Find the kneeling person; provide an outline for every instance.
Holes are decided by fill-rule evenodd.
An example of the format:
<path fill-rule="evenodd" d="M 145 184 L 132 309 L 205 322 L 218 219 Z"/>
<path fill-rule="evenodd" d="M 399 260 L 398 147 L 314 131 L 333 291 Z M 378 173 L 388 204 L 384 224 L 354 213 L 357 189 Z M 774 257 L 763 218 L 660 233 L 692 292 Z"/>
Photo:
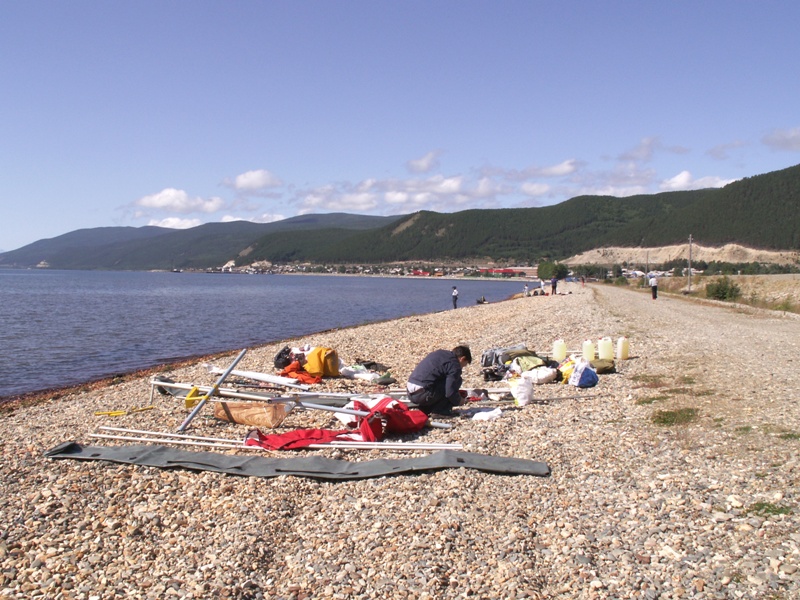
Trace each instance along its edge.
<path fill-rule="evenodd" d="M 460 345 L 451 350 L 437 350 L 427 355 L 417 366 L 408 378 L 407 388 L 409 400 L 415 404 L 427 414 L 436 414 L 447 415 L 452 413 L 452 407 L 461 405 L 463 401 L 460 391 L 462 383 L 462 369 L 472 362 L 470 349 L 466 346 Z"/>

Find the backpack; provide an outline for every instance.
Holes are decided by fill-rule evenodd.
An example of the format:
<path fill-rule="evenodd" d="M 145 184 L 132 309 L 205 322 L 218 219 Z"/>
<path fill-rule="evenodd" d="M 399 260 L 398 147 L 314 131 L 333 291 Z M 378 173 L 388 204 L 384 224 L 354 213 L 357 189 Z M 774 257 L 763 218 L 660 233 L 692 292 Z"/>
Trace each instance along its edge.
<path fill-rule="evenodd" d="M 284 346 L 276 355 L 274 359 L 274 365 L 275 369 L 281 370 L 287 367 L 292 361 L 292 354 L 291 350 L 289 346 Z"/>
<path fill-rule="evenodd" d="M 597 374 L 602 374 L 615 373 L 616 371 L 615 364 L 613 359 L 596 359 L 590 362 L 591 367 L 595 370 Z"/>
<path fill-rule="evenodd" d="M 509 353 L 517 352 L 530 353 L 524 344 L 518 344 L 514 346 L 505 348 L 492 348 L 483 352 L 481 358 L 481 364 L 484 381 L 498 381 L 504 379 L 508 369 L 506 362 L 509 362 L 514 358 L 509 356 Z"/>

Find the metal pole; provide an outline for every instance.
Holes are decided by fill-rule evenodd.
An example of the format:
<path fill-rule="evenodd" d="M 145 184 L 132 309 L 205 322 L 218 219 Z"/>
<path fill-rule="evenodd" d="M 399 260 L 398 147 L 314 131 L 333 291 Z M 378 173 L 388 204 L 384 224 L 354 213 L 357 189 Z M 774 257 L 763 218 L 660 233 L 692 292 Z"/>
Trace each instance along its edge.
<path fill-rule="evenodd" d="M 688 293 L 691 293 L 691 278 L 692 266 L 691 268 L 692 260 L 692 236 L 690 233 L 689 238 L 689 247 L 688 270 Z"/>
<path fill-rule="evenodd" d="M 195 408 L 183 422 L 178 429 L 179 432 L 183 432 L 199 412 L 210 397 L 216 393 L 219 387 L 233 370 L 246 353 L 247 349 L 243 349 L 240 353 L 228 368 L 213 385 L 210 391 L 205 394 Z"/>

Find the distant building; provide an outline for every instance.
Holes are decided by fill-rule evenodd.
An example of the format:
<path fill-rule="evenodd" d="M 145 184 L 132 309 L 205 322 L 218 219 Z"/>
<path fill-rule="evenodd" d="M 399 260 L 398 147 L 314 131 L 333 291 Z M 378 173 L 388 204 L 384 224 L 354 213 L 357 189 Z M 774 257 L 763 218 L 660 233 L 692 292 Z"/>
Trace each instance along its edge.
<path fill-rule="evenodd" d="M 527 274 L 523 271 L 510 268 L 481 268 L 480 271 L 481 275 L 495 276 L 500 277 L 523 277 Z"/>

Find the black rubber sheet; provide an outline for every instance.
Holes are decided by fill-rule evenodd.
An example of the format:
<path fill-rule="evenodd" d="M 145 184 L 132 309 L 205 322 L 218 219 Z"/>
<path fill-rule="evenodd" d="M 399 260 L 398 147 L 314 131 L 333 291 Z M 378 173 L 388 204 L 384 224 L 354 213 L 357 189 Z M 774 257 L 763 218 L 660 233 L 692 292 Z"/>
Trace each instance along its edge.
<path fill-rule="evenodd" d="M 282 475 L 291 475 L 328 480 L 356 480 L 391 475 L 436 471 L 451 468 L 467 468 L 495 474 L 545 476 L 551 475 L 547 464 L 526 459 L 507 457 L 499 457 L 453 450 L 442 450 L 423 457 L 396 459 L 381 459 L 359 462 L 353 462 L 316 456 L 279 458 L 252 456 L 229 455 L 210 452 L 196 452 L 155 445 L 107 446 L 85 446 L 75 442 L 66 442 L 45 452 L 45 456 L 54 459 L 96 460 L 163 468 L 179 468 L 200 471 L 208 471 L 254 477 L 274 477 Z"/>

